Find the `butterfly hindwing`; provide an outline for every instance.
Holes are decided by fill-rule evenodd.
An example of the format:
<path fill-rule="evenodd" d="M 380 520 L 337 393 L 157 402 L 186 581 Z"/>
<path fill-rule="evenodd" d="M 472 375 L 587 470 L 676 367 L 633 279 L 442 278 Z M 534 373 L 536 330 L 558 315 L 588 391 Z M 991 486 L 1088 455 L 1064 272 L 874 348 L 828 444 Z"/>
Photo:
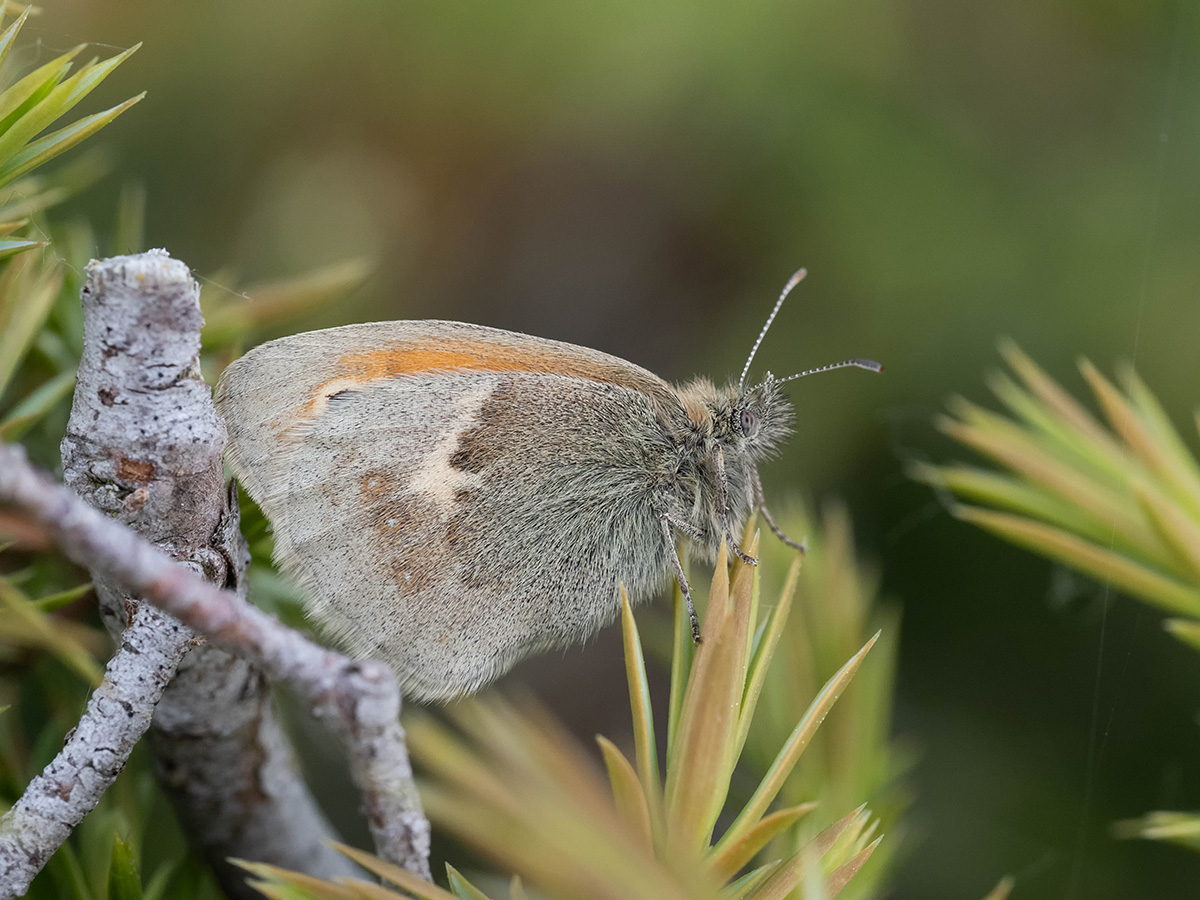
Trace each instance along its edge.
<path fill-rule="evenodd" d="M 318 331 L 265 344 L 231 366 L 218 389 L 218 405 L 230 424 L 229 464 L 274 525 L 277 560 L 303 587 L 313 615 L 358 654 L 384 657 L 396 670 L 408 695 L 435 699 L 473 690 L 534 649 L 581 639 L 616 613 L 618 580 L 642 597 L 662 584 L 669 562 L 652 497 L 647 459 L 668 449 L 645 436 L 658 434 L 655 411 L 671 397 L 665 383 L 636 366 L 594 351 L 456 323 L 402 323 Z M 532 370 L 538 352 L 554 373 Z"/>

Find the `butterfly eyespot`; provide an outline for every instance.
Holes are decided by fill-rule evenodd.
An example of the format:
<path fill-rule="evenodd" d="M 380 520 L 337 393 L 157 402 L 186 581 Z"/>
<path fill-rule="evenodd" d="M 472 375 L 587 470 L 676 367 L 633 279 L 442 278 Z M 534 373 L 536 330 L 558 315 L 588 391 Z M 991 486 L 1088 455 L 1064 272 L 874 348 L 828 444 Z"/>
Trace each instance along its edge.
<path fill-rule="evenodd" d="M 741 431 L 744 437 L 749 438 L 754 436 L 758 429 L 759 425 L 758 415 L 749 410 L 742 410 L 739 416 L 739 423 Z"/>

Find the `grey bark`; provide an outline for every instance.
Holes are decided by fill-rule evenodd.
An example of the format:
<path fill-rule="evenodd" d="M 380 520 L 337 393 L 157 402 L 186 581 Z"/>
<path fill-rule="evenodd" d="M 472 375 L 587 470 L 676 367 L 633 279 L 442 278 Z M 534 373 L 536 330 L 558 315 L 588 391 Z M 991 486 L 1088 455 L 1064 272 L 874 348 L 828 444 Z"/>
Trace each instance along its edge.
<path fill-rule="evenodd" d="M 203 634 L 215 645 L 256 660 L 270 679 L 288 682 L 343 741 L 348 751 L 351 775 L 363 795 L 378 855 L 428 879 L 429 827 L 414 787 L 403 731 L 399 723 L 400 695 L 392 670 L 377 660 L 356 661 L 317 645 L 229 591 L 218 589 L 169 557 L 123 525 L 93 509 L 68 490 L 37 474 L 18 447 L 0 443 L 0 504 L 12 504 L 48 533 L 68 557 L 131 594 L 151 603 Z"/>
<path fill-rule="evenodd" d="M 106 668 L 104 681 L 93 693 L 78 724 L 68 736 L 61 751 L 0 820 L 0 898 L 21 897 L 46 862 L 96 804 L 122 770 L 135 744 L 147 730 L 155 707 L 188 647 L 187 642 L 178 639 L 184 627 L 152 606 L 137 608 Z"/>
<path fill-rule="evenodd" d="M 65 482 L 90 504 L 133 529 L 213 583 L 229 587 L 244 597 L 246 554 L 226 487 L 221 460 L 226 434 L 199 370 L 200 324 L 198 289 L 186 266 L 161 251 L 91 263 L 84 292 L 85 340 L 70 421 L 61 447 Z M 355 868 L 324 843 L 334 836 L 299 775 L 291 749 L 275 718 L 265 677 L 253 663 L 212 646 L 153 607 L 141 609 L 140 601 L 94 570 L 102 617 L 118 642 L 131 614 L 154 621 L 162 640 L 156 647 L 179 665 L 154 712 L 151 730 L 157 777 L 172 801 L 184 830 L 214 866 L 223 888 L 232 897 L 258 897 L 245 884 L 244 873 L 225 862 L 232 855 L 328 876 L 353 873 Z"/>
<path fill-rule="evenodd" d="M 213 858 L 235 854 L 327 876 L 357 871 L 320 842 L 329 831 L 295 771 L 291 751 L 271 711 L 264 676 L 288 681 L 347 745 L 352 778 L 361 791 L 378 854 L 428 878 L 429 827 L 414 788 L 399 715 L 400 698 L 392 672 L 378 662 L 355 662 L 318 646 L 245 602 L 245 550 L 219 462 L 225 434 L 198 369 L 200 315 L 197 289 L 186 268 L 160 251 L 91 264 L 84 296 L 87 333 L 69 434 L 62 445 L 66 478 L 102 515 L 36 473 L 17 448 L 0 445 L 0 503 L 11 503 L 44 528 L 71 558 L 92 570 L 109 627 L 120 628 L 134 609 L 133 626 L 162 621 L 179 630 L 178 622 L 133 598 L 148 601 L 204 635 L 209 643 L 184 629 L 156 639 L 156 649 L 181 653 L 193 644 L 154 714 L 161 776 L 181 807 L 181 819 Z M 121 524 L 125 521 L 181 562 L 180 566 Z M 58 844 L 42 837 L 46 858 Z"/>

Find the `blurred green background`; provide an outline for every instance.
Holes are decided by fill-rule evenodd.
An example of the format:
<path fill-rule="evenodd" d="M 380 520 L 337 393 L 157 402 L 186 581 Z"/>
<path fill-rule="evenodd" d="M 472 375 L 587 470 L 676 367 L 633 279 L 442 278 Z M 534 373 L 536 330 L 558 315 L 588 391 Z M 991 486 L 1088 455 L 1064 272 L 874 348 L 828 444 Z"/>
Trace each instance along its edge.
<path fill-rule="evenodd" d="M 99 139 L 115 151 L 117 174 L 74 203 L 97 223 L 111 221 L 120 184 L 138 178 L 147 187 L 147 240 L 191 264 L 212 291 L 367 253 L 378 262 L 373 280 L 350 300 L 313 314 L 305 327 L 408 316 L 462 319 L 585 344 L 628 358 L 670 379 L 736 374 L 779 288 L 799 264 L 811 271 L 766 339 L 757 366 L 781 374 L 853 355 L 882 359 L 884 376 L 844 371 L 793 384 L 799 434 L 764 475 L 773 504 L 845 496 L 865 552 L 879 561 L 886 596 L 904 605 L 895 731 L 919 751 L 909 840 L 893 893 L 896 898 L 978 898 L 1005 872 L 1017 875 L 1017 898 L 1192 898 L 1200 894 L 1200 859 L 1180 849 L 1110 838 L 1110 822 L 1156 808 L 1200 807 L 1200 689 L 1195 656 L 1161 632 L 1155 614 L 950 519 L 935 496 L 903 475 L 905 461 L 960 456 L 930 423 L 951 393 L 988 401 L 981 376 L 996 365 L 995 339 L 1008 334 L 1074 390 L 1076 358 L 1085 354 L 1103 368 L 1131 359 L 1182 427 L 1200 398 L 1200 15 L 1195 3 L 1103 0 L 876 0 L 718 3 L 240 2 L 53 3 L 26 30 L 32 63 L 86 39 L 143 50 L 98 92 L 97 109 L 146 87 L 149 96 Z M 517 673 L 560 707 L 581 733 L 627 728 L 616 639 L 610 633 L 581 652 L 554 655 Z"/>

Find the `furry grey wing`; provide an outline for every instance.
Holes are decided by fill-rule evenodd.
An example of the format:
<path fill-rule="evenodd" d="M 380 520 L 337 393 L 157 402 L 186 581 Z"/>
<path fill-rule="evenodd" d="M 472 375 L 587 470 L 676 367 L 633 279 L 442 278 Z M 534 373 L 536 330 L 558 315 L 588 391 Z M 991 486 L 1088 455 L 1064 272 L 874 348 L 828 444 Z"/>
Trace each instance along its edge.
<path fill-rule="evenodd" d="M 245 462 L 250 481 L 243 481 L 251 491 L 256 461 L 273 452 L 279 435 L 303 429 L 320 416 L 330 398 L 345 390 L 358 390 L 376 382 L 438 371 L 455 371 L 549 373 L 624 387 L 649 397 L 660 415 L 671 415 L 680 409 L 674 390 L 655 374 L 617 357 L 583 347 L 477 325 L 435 320 L 356 324 L 288 336 L 255 347 L 228 367 L 216 387 L 216 405 L 230 426 L 234 454 Z"/>
<path fill-rule="evenodd" d="M 268 365 L 259 391 L 243 377 L 224 382 L 219 393 L 231 432 L 230 463 L 275 529 L 277 560 L 301 583 L 313 615 L 358 654 L 384 657 L 396 670 L 406 693 L 417 698 L 444 698 L 475 689 L 536 649 L 580 639 L 616 615 L 618 581 L 642 598 L 667 581 L 670 550 L 652 507 L 652 464 L 667 448 L 659 441 L 653 402 L 638 390 L 586 379 L 507 372 L 438 373 L 376 379 L 324 395 L 322 408 L 298 426 L 279 428 L 298 404 L 311 401 L 312 387 L 282 378 Z"/>

